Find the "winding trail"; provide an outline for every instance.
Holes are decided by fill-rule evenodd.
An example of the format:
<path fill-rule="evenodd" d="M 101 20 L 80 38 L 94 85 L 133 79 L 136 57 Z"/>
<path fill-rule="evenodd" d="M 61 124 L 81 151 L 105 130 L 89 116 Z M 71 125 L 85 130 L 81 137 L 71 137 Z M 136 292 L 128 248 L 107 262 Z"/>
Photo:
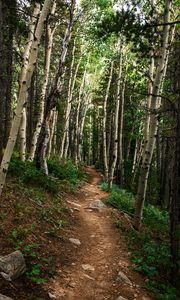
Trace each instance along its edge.
<path fill-rule="evenodd" d="M 99 211 L 88 209 L 90 204 L 94 201 L 100 199 L 106 199 L 107 193 L 101 191 L 98 186 L 101 176 L 98 172 L 91 168 L 86 168 L 90 178 L 88 183 L 82 187 L 78 195 L 74 198 L 67 201 L 69 206 L 78 219 L 78 224 L 75 229 L 69 233 L 69 238 L 79 239 L 82 244 L 78 246 L 70 242 L 72 263 L 59 268 L 58 275 L 52 281 L 49 289 L 56 298 L 58 300 L 62 299 L 67 300 L 121 300 L 120 296 L 130 300 L 150 300 L 155 299 L 144 289 L 145 279 L 129 268 L 132 264 L 129 259 L 129 255 L 125 241 L 121 234 L 121 230 L 116 228 L 114 223 L 115 217 L 113 216 L 115 212 L 114 208 L 105 207 Z M 130 280 L 133 284 L 129 284 L 118 280 L 118 272 L 122 271 Z M 82 264 L 88 264 L 91 270 L 84 270 Z"/>

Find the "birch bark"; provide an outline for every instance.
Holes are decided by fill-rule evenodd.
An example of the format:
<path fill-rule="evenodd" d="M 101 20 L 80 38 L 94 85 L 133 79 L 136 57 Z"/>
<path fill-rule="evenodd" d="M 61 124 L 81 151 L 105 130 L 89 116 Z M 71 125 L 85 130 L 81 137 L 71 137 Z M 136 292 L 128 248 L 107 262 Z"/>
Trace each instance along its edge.
<path fill-rule="evenodd" d="M 5 181 L 8 168 L 9 164 L 13 151 L 16 141 L 19 129 L 22 116 L 23 108 L 26 107 L 27 101 L 27 91 L 29 87 L 31 82 L 31 78 L 35 67 L 41 36 L 43 31 L 44 23 L 47 17 L 50 8 L 52 4 L 52 0 L 45 0 L 40 16 L 38 20 L 35 32 L 33 38 L 32 45 L 29 37 L 28 43 L 25 54 L 31 43 L 30 51 L 29 52 L 29 56 L 27 56 L 24 64 L 22 70 L 20 82 L 20 88 L 16 110 L 14 119 L 13 120 L 9 138 L 3 157 L 1 164 L 0 173 L 0 195 L 1 195 Z"/>
<path fill-rule="evenodd" d="M 149 137 L 145 146 L 142 162 L 140 170 L 140 174 L 138 184 L 138 189 L 135 204 L 135 211 L 133 223 L 135 229 L 139 230 L 141 226 L 142 217 L 145 198 L 146 194 L 148 177 L 149 177 L 149 172 L 153 154 L 157 129 L 157 115 L 152 114 L 150 118 L 149 129 Z M 157 64 L 156 75 L 153 83 L 151 103 L 151 110 L 155 111 L 159 105 L 159 101 L 158 97 L 161 87 L 163 77 L 165 68 L 166 70 L 167 58 L 167 53 L 169 42 L 169 25 L 164 25 L 163 34 L 163 42 L 160 55 Z M 166 0 L 165 7 L 165 13 L 164 22 L 165 24 L 169 23 L 170 19 L 171 5 L 171 1 Z"/>
<path fill-rule="evenodd" d="M 65 118 L 64 128 L 63 135 L 61 143 L 60 152 L 60 158 L 65 157 L 67 157 L 67 155 L 69 144 L 69 133 L 70 115 L 73 97 L 74 86 L 75 86 L 77 76 L 81 62 L 82 58 L 82 56 L 81 55 L 75 70 L 74 76 L 73 78 L 73 73 L 74 59 L 75 45 L 74 45 L 72 62 L 71 65 L 71 70 L 69 82 L 68 92 L 67 105 L 66 109 Z M 66 141 L 66 145 L 65 143 Z"/>
<path fill-rule="evenodd" d="M 49 78 L 50 68 L 51 58 L 53 42 L 53 39 L 56 28 L 56 24 L 53 29 L 51 28 L 50 24 L 48 24 L 47 29 L 47 48 L 45 52 L 45 69 L 44 67 L 45 72 L 44 81 L 41 94 L 40 101 L 40 105 L 38 114 L 38 118 L 36 126 L 32 139 L 29 158 L 28 160 L 33 162 L 34 158 L 37 145 L 38 138 L 41 130 L 44 114 L 45 100 Z M 51 15 L 53 15 L 55 14 L 56 6 L 56 2 L 54 1 L 51 11 Z"/>
<path fill-rule="evenodd" d="M 87 70 L 87 66 L 86 66 L 81 83 L 80 89 L 79 91 L 79 95 L 77 107 L 76 113 L 75 130 L 74 148 L 74 159 L 76 166 L 78 163 L 78 150 L 79 134 L 79 128 L 80 111 L 82 97 L 84 85 L 85 85 L 85 81 Z"/>
<path fill-rule="evenodd" d="M 109 95 L 110 88 L 112 80 L 113 71 L 114 65 L 114 61 L 111 61 L 111 65 L 109 78 L 107 87 L 106 92 L 106 93 L 103 106 L 103 155 L 104 169 L 105 181 L 108 181 L 108 177 L 109 169 L 108 165 L 107 148 L 107 114 L 107 103 Z"/>
<path fill-rule="evenodd" d="M 109 172 L 109 176 L 108 180 L 109 188 L 112 188 L 114 173 L 117 161 L 118 145 L 118 123 L 120 102 L 120 87 L 122 76 L 122 49 L 120 49 L 119 69 L 118 76 L 117 88 L 116 101 L 115 116 L 114 127 L 114 131 L 113 144 L 114 142 L 113 151 L 113 158 L 111 166 Z"/>
<path fill-rule="evenodd" d="M 49 94 L 47 98 L 46 105 L 43 122 L 41 129 L 40 135 L 39 136 L 37 149 L 36 154 L 36 159 L 37 167 L 41 168 L 44 172 L 47 176 L 48 175 L 48 171 L 46 159 L 46 155 L 45 146 L 47 151 L 47 146 L 49 139 L 49 135 L 48 126 L 50 118 L 51 110 L 56 107 L 57 101 L 58 101 L 58 97 L 62 90 L 63 85 L 62 84 L 63 76 L 65 72 L 65 63 L 68 49 L 70 41 L 71 41 L 72 34 L 75 18 L 76 3 L 75 0 L 71 0 L 70 18 L 68 24 L 63 41 L 62 50 L 61 56 L 60 57 L 58 69 L 56 74 Z"/>

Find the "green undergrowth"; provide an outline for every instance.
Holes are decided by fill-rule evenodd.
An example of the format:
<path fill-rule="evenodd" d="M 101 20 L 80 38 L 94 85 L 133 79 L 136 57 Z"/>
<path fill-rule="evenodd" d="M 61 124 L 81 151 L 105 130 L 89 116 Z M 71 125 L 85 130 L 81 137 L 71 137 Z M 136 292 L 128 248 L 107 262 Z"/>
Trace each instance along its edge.
<path fill-rule="evenodd" d="M 143 220 L 143 227 L 140 233 L 126 228 L 123 218 L 115 221 L 117 227 L 121 228 L 126 237 L 128 246 L 131 252 L 131 257 L 133 264 L 133 269 L 148 277 L 147 288 L 156 294 L 157 299 L 173 300 L 177 299 L 177 290 L 169 283 L 170 276 L 170 272 L 172 265 L 170 252 L 169 233 L 169 214 L 150 204 L 146 204 L 144 209 Z M 133 216 L 135 199 L 132 193 L 115 185 L 114 184 L 110 191 L 107 183 L 101 183 L 101 189 L 110 193 L 107 202 L 110 205 L 126 213 L 131 217 Z"/>
<path fill-rule="evenodd" d="M 86 178 L 84 172 L 79 168 L 75 166 L 71 160 L 62 161 L 57 158 L 49 159 L 48 162 L 49 175 L 45 176 L 41 170 L 37 169 L 34 162 L 27 162 L 29 161 L 24 162 L 20 161 L 15 155 L 11 161 L 9 168 L 9 173 L 10 175 L 18 177 L 21 182 L 31 185 L 36 186 L 40 186 L 49 192 L 56 194 L 64 187 L 62 186 L 67 186 L 72 189 L 79 186 Z"/>
<path fill-rule="evenodd" d="M 36 287 L 45 283 L 55 274 L 57 265 L 59 265 L 62 258 L 63 244 L 66 239 L 66 228 L 71 228 L 74 224 L 74 220 L 71 216 L 71 211 L 66 207 L 64 199 L 65 192 L 75 192 L 78 188 L 86 179 L 84 172 L 73 164 L 71 160 L 63 161 L 56 158 L 48 160 L 49 176 L 45 176 L 41 171 L 37 169 L 34 163 L 30 162 L 21 162 L 18 157 L 14 154 L 9 167 L 8 177 L 5 187 L 2 200 L 4 204 L 0 212 L 1 229 L 0 230 L 0 240 L 4 253 L 9 253 L 15 250 L 21 250 L 25 258 L 27 266 L 27 271 L 25 275 L 25 284 L 28 289 L 34 284 Z M 26 295 L 28 299 L 32 299 L 31 296 Z M 36 292 L 37 288 L 33 290 Z"/>

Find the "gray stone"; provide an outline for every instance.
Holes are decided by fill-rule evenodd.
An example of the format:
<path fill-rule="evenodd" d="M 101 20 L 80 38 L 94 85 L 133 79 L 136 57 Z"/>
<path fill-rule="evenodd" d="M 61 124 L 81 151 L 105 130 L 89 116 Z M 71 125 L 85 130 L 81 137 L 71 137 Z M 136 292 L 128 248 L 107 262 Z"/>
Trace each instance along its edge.
<path fill-rule="evenodd" d="M 85 271 L 93 271 L 96 269 L 94 267 L 88 264 L 83 264 L 82 267 Z"/>
<path fill-rule="evenodd" d="M 0 300 L 14 300 L 12 298 L 5 296 L 1 294 L 0 295 Z"/>
<path fill-rule="evenodd" d="M 67 285 L 69 285 L 69 287 L 74 288 L 76 287 L 76 283 L 75 282 L 71 282 Z"/>
<path fill-rule="evenodd" d="M 79 211 L 77 212 L 81 211 L 77 208 L 74 208 L 74 211 Z"/>
<path fill-rule="evenodd" d="M 86 277 L 88 279 L 92 280 L 96 280 L 94 278 L 86 274 L 83 274 L 85 278 Z"/>
<path fill-rule="evenodd" d="M 79 239 L 71 238 L 69 238 L 69 241 L 75 245 L 79 246 L 80 244 L 81 246 L 81 243 Z"/>
<path fill-rule="evenodd" d="M 26 271 L 26 265 L 24 257 L 21 251 L 18 250 L 5 256 L 0 256 L 0 273 L 6 280 L 10 281 L 19 277 Z"/>
<path fill-rule="evenodd" d="M 56 300 L 57 299 L 56 296 L 49 292 L 48 295 L 50 299 L 52 299 Z"/>
<path fill-rule="evenodd" d="M 121 296 L 120 296 L 115 300 L 128 300 L 128 299 Z"/>
<path fill-rule="evenodd" d="M 106 205 L 100 200 L 96 200 L 90 204 L 89 208 L 92 209 L 96 210 L 100 210 L 106 207 Z"/>
<path fill-rule="evenodd" d="M 132 285 L 132 282 L 130 280 L 123 272 L 119 271 L 117 279 L 117 281 L 125 282 L 124 283 Z"/>

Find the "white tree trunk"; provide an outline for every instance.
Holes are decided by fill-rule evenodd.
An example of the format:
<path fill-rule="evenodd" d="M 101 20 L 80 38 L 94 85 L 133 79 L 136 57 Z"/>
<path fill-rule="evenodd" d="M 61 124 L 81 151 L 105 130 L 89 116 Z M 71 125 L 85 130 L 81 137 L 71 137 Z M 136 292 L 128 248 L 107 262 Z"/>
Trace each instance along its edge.
<path fill-rule="evenodd" d="M 87 95 L 84 104 L 82 116 L 79 132 L 79 140 L 77 152 L 78 154 L 78 161 L 81 162 L 82 158 L 81 159 L 82 154 L 81 156 L 82 149 L 83 135 L 83 133 L 84 127 L 86 115 L 87 111 L 92 99 L 92 95 Z"/>
<path fill-rule="evenodd" d="M 142 217 L 147 187 L 147 183 L 149 175 L 149 172 L 153 154 L 155 143 L 157 128 L 157 117 L 154 113 L 150 116 L 149 129 L 149 137 L 145 146 L 143 158 L 142 163 L 140 170 L 140 174 L 138 184 L 138 189 L 135 204 L 135 211 L 133 223 L 135 229 L 139 230 L 141 226 Z M 152 93 L 151 106 L 151 110 L 155 111 L 158 107 L 160 101 L 158 97 L 161 87 L 162 81 L 165 71 L 167 63 L 167 55 L 169 43 L 169 26 L 164 24 L 163 37 L 163 43 L 160 54 L 159 59 L 157 63 L 156 75 L 153 84 Z M 166 24 L 170 22 L 171 1 L 166 0 L 165 7 L 165 14 L 164 23 Z"/>
<path fill-rule="evenodd" d="M 0 173 L 0 196 L 4 185 L 9 164 L 13 151 L 16 141 L 19 129 L 22 116 L 22 112 L 27 103 L 27 91 L 30 85 L 32 76 L 35 66 L 39 49 L 40 41 L 44 26 L 44 23 L 46 19 L 52 4 L 52 0 L 45 0 L 39 19 L 37 25 L 30 50 L 29 58 L 27 56 L 27 64 L 23 65 L 21 78 L 19 95 L 14 119 L 13 120 L 9 138 L 3 157 L 1 164 Z M 28 40 L 28 48 L 30 41 Z"/>
<path fill-rule="evenodd" d="M 40 12 L 40 4 L 36 3 L 35 2 L 35 6 L 31 22 L 29 26 L 29 32 L 28 39 L 29 41 L 25 50 L 23 61 L 24 66 L 26 67 L 24 71 L 26 71 L 26 69 L 28 66 L 29 61 L 29 57 L 31 49 L 34 36 L 36 23 L 38 16 L 38 15 Z M 26 107 L 24 107 L 22 112 L 22 116 L 21 121 L 19 133 L 20 137 L 20 157 L 21 161 L 25 161 L 26 157 L 26 130 L 27 120 L 26 111 Z M 21 75 L 20 81 L 22 81 L 23 75 L 23 71 Z"/>
<path fill-rule="evenodd" d="M 73 73 L 74 59 L 75 47 L 75 43 L 74 45 L 72 59 L 71 65 L 71 69 L 69 82 L 68 91 L 67 104 L 65 116 L 65 121 L 64 126 L 63 135 L 60 148 L 60 158 L 65 157 L 67 157 L 67 155 L 69 144 L 69 127 L 70 119 L 69 121 L 71 109 L 73 96 L 74 87 L 75 85 L 77 76 L 81 62 L 82 58 L 82 56 L 80 56 L 80 58 L 76 67 L 75 72 L 73 77 Z M 66 144 L 65 146 L 65 142 L 66 140 Z"/>
<path fill-rule="evenodd" d="M 76 114 L 75 126 L 75 130 L 74 147 L 74 159 L 76 166 L 78 163 L 78 146 L 80 130 L 79 121 L 80 115 L 81 99 L 82 101 L 83 89 L 85 84 L 85 80 L 87 71 L 87 66 L 86 66 L 81 83 L 79 91 L 79 95 L 78 100 Z"/>
<path fill-rule="evenodd" d="M 114 61 L 111 61 L 111 65 L 109 78 L 107 87 L 106 92 L 106 93 L 103 106 L 103 155 L 104 169 L 105 181 L 109 180 L 108 179 L 108 175 L 109 171 L 108 165 L 107 150 L 107 134 L 106 129 L 107 123 L 106 125 L 107 119 L 107 103 L 109 95 L 110 88 L 112 79 L 114 65 Z"/>
<path fill-rule="evenodd" d="M 26 159 L 26 127 L 27 123 L 26 108 L 24 107 L 23 109 L 21 121 L 19 133 L 20 139 L 20 157 L 21 161 L 25 161 Z"/>
<path fill-rule="evenodd" d="M 113 144 L 114 142 L 113 151 L 113 159 L 112 164 L 109 171 L 109 176 L 108 180 L 109 188 L 112 188 L 114 173 L 117 161 L 118 145 L 118 121 L 119 115 L 120 97 L 120 88 L 122 76 L 122 48 L 120 51 L 119 69 L 117 86 L 116 103 L 115 114 L 114 129 L 114 133 Z"/>
<path fill-rule="evenodd" d="M 33 134 L 30 151 L 29 159 L 27 160 L 32 161 L 34 160 L 34 158 L 37 145 L 38 138 L 42 127 L 42 124 L 44 116 L 45 100 L 49 78 L 50 68 L 51 58 L 53 42 L 53 39 L 56 28 L 56 24 L 53 29 L 51 27 L 49 23 L 47 30 L 47 47 L 45 55 L 46 55 L 45 60 L 45 69 L 44 67 L 45 72 L 44 81 L 41 94 L 40 100 L 40 104 L 38 114 L 38 118 L 35 130 Z M 55 14 L 56 6 L 56 2 L 54 2 L 51 11 L 51 15 L 53 15 Z"/>
<path fill-rule="evenodd" d="M 123 186 L 124 180 L 124 164 L 123 147 L 123 136 L 124 118 L 124 108 L 125 94 L 126 80 L 126 76 L 127 68 L 126 66 L 125 72 L 124 79 L 122 87 L 121 97 L 120 114 L 119 119 L 120 117 L 119 128 L 119 156 L 118 175 L 121 186 Z"/>
<path fill-rule="evenodd" d="M 52 154 L 53 140 L 55 131 L 56 119 L 56 109 L 53 109 L 52 113 L 49 128 L 50 126 L 50 135 L 48 149 L 47 157 L 50 158 L 51 154 Z"/>

